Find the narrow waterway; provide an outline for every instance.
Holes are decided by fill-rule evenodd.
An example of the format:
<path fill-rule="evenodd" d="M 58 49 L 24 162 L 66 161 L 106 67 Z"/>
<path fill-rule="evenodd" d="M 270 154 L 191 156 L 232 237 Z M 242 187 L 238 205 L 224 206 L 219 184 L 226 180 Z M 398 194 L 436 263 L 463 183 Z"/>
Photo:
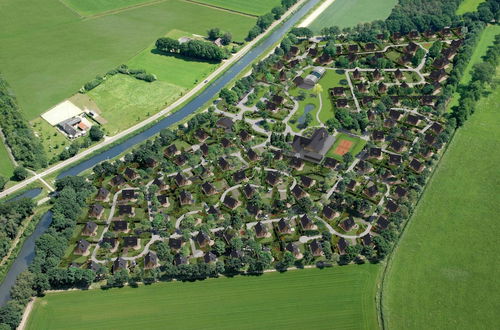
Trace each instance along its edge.
<path fill-rule="evenodd" d="M 77 175 L 84 171 L 93 167 L 100 162 L 109 159 L 114 158 L 128 149 L 159 133 L 163 129 L 169 127 L 193 113 L 218 94 L 221 89 L 228 83 L 247 68 L 251 62 L 266 52 L 271 46 L 282 38 L 289 29 L 308 13 L 308 11 L 322 0 L 310 0 L 284 23 L 274 30 L 274 32 L 262 42 L 252 49 L 215 81 L 209 85 L 206 89 L 178 111 L 160 121 L 145 131 L 133 136 L 121 143 L 92 157 L 87 160 L 68 169 L 61 173 L 58 178 Z M 11 267 L 0 287 L 0 306 L 4 305 L 10 298 L 10 290 L 19 274 L 26 269 L 27 269 L 34 257 L 35 240 L 42 235 L 49 226 L 52 220 L 51 213 L 47 212 L 38 224 L 34 232 L 25 242 L 17 258 Z M 22 197 L 32 198 L 38 194 L 35 188 L 22 194 Z"/>

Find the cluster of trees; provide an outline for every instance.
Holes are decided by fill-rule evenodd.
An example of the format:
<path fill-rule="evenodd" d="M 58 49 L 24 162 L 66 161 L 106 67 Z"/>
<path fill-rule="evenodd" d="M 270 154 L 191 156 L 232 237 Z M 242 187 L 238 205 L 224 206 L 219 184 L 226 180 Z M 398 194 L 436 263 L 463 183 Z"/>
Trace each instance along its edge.
<path fill-rule="evenodd" d="M 252 89 L 255 84 L 255 77 L 253 73 L 249 75 L 238 80 L 231 89 L 223 88 L 219 94 L 219 95 L 227 104 L 232 105 L 236 105 L 243 97 L 246 94 Z"/>
<path fill-rule="evenodd" d="M 16 236 L 22 221 L 33 214 L 34 204 L 30 199 L 22 199 L 0 204 L 0 259 L 6 256 L 11 246 L 11 242 Z"/>
<path fill-rule="evenodd" d="M 496 68 L 500 61 L 500 35 L 495 36 L 494 44 L 490 46 L 484 57 L 482 62 L 475 64 L 472 70 L 471 79 L 467 85 L 460 88 L 460 97 L 459 104 L 452 109 L 452 116 L 456 119 L 458 127 L 459 125 L 460 127 L 475 110 L 476 103 L 480 99 L 488 85 L 492 84 L 495 76 Z"/>
<path fill-rule="evenodd" d="M 156 43 L 156 47 L 159 51 L 167 53 L 179 54 L 183 56 L 210 61 L 220 61 L 229 57 L 227 49 L 221 48 L 210 42 L 197 40 L 192 40 L 182 43 L 175 39 L 165 37 L 157 39 Z"/>
<path fill-rule="evenodd" d="M 277 6 L 272 9 L 271 12 L 259 17 L 258 18 L 256 24 L 252 27 L 248 33 L 247 37 L 247 41 L 250 41 L 257 37 L 260 34 L 267 30 L 268 27 L 276 20 L 280 19 L 283 14 L 299 0 L 281 0 L 281 6 Z"/>
<path fill-rule="evenodd" d="M 20 163 L 25 166 L 36 170 L 47 166 L 47 159 L 40 141 L 34 134 L 22 115 L 20 109 L 14 96 L 9 89 L 7 82 L 0 76 L 0 127 L 5 137 L 6 143 L 10 149 L 15 159 Z"/>
<path fill-rule="evenodd" d="M 114 69 L 109 71 L 103 76 L 99 75 L 94 79 L 86 83 L 80 90 L 82 93 L 87 92 L 95 88 L 101 84 L 105 81 L 107 77 L 113 76 L 117 74 L 122 74 L 129 75 L 137 79 L 142 80 L 148 82 L 152 82 L 158 79 L 156 77 L 154 74 L 147 73 L 144 69 L 130 69 L 127 65 L 123 64 L 118 67 Z"/>
<path fill-rule="evenodd" d="M 233 39 L 232 34 L 229 32 L 223 32 L 218 28 L 213 28 L 207 31 L 207 33 L 208 39 L 214 41 L 220 38 L 223 45 L 229 45 Z"/>
<path fill-rule="evenodd" d="M 67 269 L 58 268 L 73 232 L 78 217 L 86 205 L 85 200 L 94 190 L 93 186 L 82 177 L 67 177 L 56 182 L 57 192 L 54 196 L 52 211 L 52 222 L 49 228 L 36 242 L 34 259 L 28 270 L 24 272 L 17 278 L 16 283 L 11 290 L 12 300 L 8 302 L 6 306 L 0 308 L 0 329 L 15 329 L 21 318 L 23 308 L 33 295 L 42 295 L 45 290 L 72 287 L 86 287 L 95 278 L 95 274 L 89 270 L 75 269 L 71 268 Z M 28 214 L 31 206 L 26 201 L 21 201 L 15 212 Z"/>

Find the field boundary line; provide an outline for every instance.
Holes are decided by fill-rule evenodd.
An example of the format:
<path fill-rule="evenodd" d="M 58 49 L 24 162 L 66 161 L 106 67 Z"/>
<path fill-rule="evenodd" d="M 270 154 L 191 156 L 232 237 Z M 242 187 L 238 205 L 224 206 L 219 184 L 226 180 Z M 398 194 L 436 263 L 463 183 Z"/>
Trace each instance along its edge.
<path fill-rule="evenodd" d="M 100 13 L 87 16 L 83 16 L 79 14 L 83 19 L 84 20 L 89 20 L 98 18 L 123 12 L 134 9 L 159 4 L 170 0 L 153 0 L 151 1 L 150 1 L 134 5 L 132 5 L 120 8 L 102 12 Z"/>
<path fill-rule="evenodd" d="M 71 7 L 67 4 L 63 1 L 65 0 L 59 0 L 59 4 L 60 3 L 69 10 L 74 13 L 80 18 L 82 19 L 86 17 L 84 16 L 83 16 L 75 9 Z"/>
<path fill-rule="evenodd" d="M 187 2 L 215 9 L 227 12 L 238 14 L 244 16 L 255 18 L 257 18 L 260 16 L 256 15 L 247 13 L 240 11 L 235 10 L 223 7 L 201 2 L 194 0 L 184 0 L 182 1 Z"/>

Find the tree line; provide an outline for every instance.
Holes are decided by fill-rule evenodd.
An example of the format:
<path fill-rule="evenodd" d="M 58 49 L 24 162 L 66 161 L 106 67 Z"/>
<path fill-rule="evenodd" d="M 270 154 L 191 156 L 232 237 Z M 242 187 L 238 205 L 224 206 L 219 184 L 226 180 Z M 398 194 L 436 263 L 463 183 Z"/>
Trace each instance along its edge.
<path fill-rule="evenodd" d="M 218 62 L 229 57 L 229 55 L 226 49 L 217 46 L 211 42 L 196 40 L 191 40 L 182 43 L 175 39 L 166 37 L 161 37 L 156 42 L 156 48 L 161 52 L 172 54 L 179 54 L 183 56 L 210 61 L 216 61 Z"/>
<path fill-rule="evenodd" d="M 262 16 L 258 17 L 256 24 L 252 27 L 248 33 L 246 40 L 250 41 L 254 39 L 259 35 L 268 29 L 271 24 L 276 20 L 280 19 L 283 14 L 299 0 L 281 0 L 281 6 L 277 6 L 273 8 L 270 12 Z"/>
<path fill-rule="evenodd" d="M 15 97 L 10 90 L 6 81 L 0 75 L 0 126 L 5 137 L 6 143 L 10 149 L 16 161 L 25 166 L 35 170 L 45 167 L 47 163 L 46 155 L 39 139 L 34 134 L 29 125 L 22 115 L 19 106 Z"/>

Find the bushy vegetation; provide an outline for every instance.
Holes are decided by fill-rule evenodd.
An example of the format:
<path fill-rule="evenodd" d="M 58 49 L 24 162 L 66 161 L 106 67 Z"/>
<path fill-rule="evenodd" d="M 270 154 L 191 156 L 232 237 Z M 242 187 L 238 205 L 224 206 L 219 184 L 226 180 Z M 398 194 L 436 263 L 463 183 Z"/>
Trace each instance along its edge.
<path fill-rule="evenodd" d="M 221 48 L 210 42 L 196 40 L 192 40 L 182 43 L 175 39 L 166 37 L 157 39 L 156 43 L 156 47 L 159 51 L 171 54 L 181 54 L 179 55 L 210 61 L 220 61 L 228 57 L 227 51 L 223 48 Z"/>
<path fill-rule="evenodd" d="M 22 115 L 16 100 L 9 90 L 7 82 L 0 76 L 0 126 L 5 137 L 7 144 L 16 160 L 25 166 L 34 169 L 44 168 L 47 162 L 43 148 L 39 140 L 34 134 Z"/>
<path fill-rule="evenodd" d="M 17 234 L 22 221 L 33 214 L 35 204 L 29 199 L 21 199 L 19 200 L 13 201 L 0 204 L 0 259 L 6 256 L 12 242 Z"/>

